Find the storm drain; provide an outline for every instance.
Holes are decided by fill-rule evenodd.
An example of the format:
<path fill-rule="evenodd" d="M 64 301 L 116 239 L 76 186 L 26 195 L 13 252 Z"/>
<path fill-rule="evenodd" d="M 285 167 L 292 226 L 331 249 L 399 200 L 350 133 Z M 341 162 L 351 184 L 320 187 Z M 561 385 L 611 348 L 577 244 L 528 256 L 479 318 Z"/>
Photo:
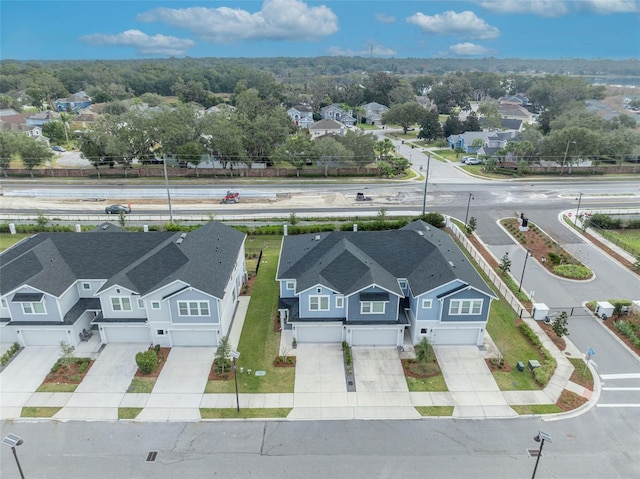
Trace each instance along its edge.
<path fill-rule="evenodd" d="M 149 451 L 146 457 L 146 462 L 155 462 L 157 458 L 158 454 L 158 451 Z"/>
<path fill-rule="evenodd" d="M 538 457 L 538 456 L 542 457 L 544 455 L 541 455 L 539 449 L 527 449 L 527 454 L 528 452 L 529 457 Z"/>

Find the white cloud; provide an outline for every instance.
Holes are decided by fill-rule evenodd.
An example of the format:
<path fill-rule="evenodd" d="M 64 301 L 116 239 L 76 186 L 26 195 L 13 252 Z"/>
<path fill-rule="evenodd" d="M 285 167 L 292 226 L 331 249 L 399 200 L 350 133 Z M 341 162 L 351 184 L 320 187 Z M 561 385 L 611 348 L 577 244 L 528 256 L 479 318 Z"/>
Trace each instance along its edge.
<path fill-rule="evenodd" d="M 488 55 L 494 53 L 494 51 L 473 43 L 466 42 L 453 45 L 449 47 L 449 53 L 458 56 L 467 56 Z"/>
<path fill-rule="evenodd" d="M 326 6 L 311 7 L 299 0 L 265 0 L 260 11 L 253 13 L 237 8 L 221 7 L 217 8 L 195 7 L 175 9 L 161 7 L 139 14 L 137 20 L 148 22 L 163 22 L 175 27 L 188 29 L 204 40 L 215 43 L 231 43 L 236 41 L 264 39 L 275 40 L 305 40 L 323 37 L 338 32 L 337 16 Z"/>
<path fill-rule="evenodd" d="M 393 16 L 388 15 L 384 13 L 376 13 L 375 16 L 376 21 L 377 21 L 381 23 L 392 23 L 396 22 L 396 18 Z"/>
<path fill-rule="evenodd" d="M 429 16 L 419 12 L 407 18 L 407 22 L 416 25 L 424 32 L 439 35 L 457 36 L 465 38 L 492 39 L 497 38 L 500 34 L 498 29 L 489 25 L 483 20 L 470 11 L 465 11 L 458 13 L 451 11 L 447 11 L 433 16 Z"/>
<path fill-rule="evenodd" d="M 477 0 L 478 4 L 485 9 L 496 13 L 509 14 L 534 14 L 547 17 L 555 17 L 564 15 L 570 12 L 567 2 L 563 0 Z"/>
<path fill-rule="evenodd" d="M 346 49 L 341 47 L 333 46 L 328 49 L 328 54 L 332 56 L 347 56 L 351 57 L 355 56 L 364 57 L 393 57 L 398 53 L 390 48 L 374 44 L 360 50 Z"/>
<path fill-rule="evenodd" d="M 640 12 L 640 0 L 584 0 L 581 4 L 582 6 L 601 14 L 622 13 L 635 13 Z"/>
<path fill-rule="evenodd" d="M 140 54 L 155 55 L 178 56 L 186 54 L 187 50 L 195 45 L 195 41 L 188 39 L 183 39 L 159 34 L 151 36 L 144 33 L 138 30 L 133 29 L 116 34 L 101 34 L 97 33 L 81 37 L 80 40 L 90 44 L 102 46 L 106 45 L 134 47 Z"/>

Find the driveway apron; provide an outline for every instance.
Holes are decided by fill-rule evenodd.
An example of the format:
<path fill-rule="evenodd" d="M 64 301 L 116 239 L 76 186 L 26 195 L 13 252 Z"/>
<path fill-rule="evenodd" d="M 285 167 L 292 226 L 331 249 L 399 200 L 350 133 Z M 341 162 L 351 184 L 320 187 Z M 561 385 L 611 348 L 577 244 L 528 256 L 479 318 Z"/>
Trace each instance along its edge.
<path fill-rule="evenodd" d="M 28 400 L 42 383 L 56 361 L 60 356 L 60 348 L 55 346 L 33 346 L 24 348 L 0 374 L 0 419 L 20 417 L 21 410 Z"/>

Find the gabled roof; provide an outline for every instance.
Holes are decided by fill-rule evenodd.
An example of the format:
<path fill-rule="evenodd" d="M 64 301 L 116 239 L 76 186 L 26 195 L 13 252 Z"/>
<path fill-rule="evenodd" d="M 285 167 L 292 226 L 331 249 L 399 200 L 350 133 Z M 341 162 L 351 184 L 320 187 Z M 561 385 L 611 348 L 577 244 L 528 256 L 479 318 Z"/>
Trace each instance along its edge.
<path fill-rule="evenodd" d="M 334 120 L 328 119 L 322 119 L 310 125 L 308 129 L 340 129 L 345 128 L 343 124 Z"/>
<path fill-rule="evenodd" d="M 349 294 L 374 284 L 402 296 L 397 279 L 406 278 L 412 291 L 415 296 L 457 279 L 461 280 L 492 296 L 492 292 L 450 237 L 445 233 L 418 220 L 399 230 L 360 232 L 336 232 L 317 234 L 288 236 L 284 238 L 278 270 L 277 279 L 296 279 L 298 292 L 320 284 L 344 294 Z"/>
<path fill-rule="evenodd" d="M 130 289 L 142 295 L 177 280 L 181 280 L 200 290 L 219 298 L 224 297 L 224 290 L 234 269 L 236 260 L 245 238 L 243 233 L 220 223 L 213 222 L 187 234 L 164 232 L 125 232 L 115 231 L 110 234 L 84 233 L 39 233 L 0 254 L 0 294 L 5 294 L 24 284 L 34 287 L 42 291 L 58 296 L 79 279 L 100 279 L 106 281 L 101 290 L 117 284 Z"/>

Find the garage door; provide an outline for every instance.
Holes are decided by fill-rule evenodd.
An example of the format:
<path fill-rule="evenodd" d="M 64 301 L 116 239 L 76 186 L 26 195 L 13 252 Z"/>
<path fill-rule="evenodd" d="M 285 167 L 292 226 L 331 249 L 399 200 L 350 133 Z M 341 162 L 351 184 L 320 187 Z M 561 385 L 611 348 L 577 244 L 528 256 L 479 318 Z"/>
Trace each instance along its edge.
<path fill-rule="evenodd" d="M 147 325 L 142 326 L 114 327 L 103 327 L 103 331 L 105 336 L 105 343 L 151 343 L 150 333 Z"/>
<path fill-rule="evenodd" d="M 439 345 L 477 345 L 479 336 L 482 339 L 479 328 L 475 328 L 471 329 L 435 329 L 432 344 Z"/>
<path fill-rule="evenodd" d="M 351 346 L 371 346 L 375 345 L 384 346 L 397 346 L 398 330 L 396 329 L 359 329 L 351 329 Z"/>
<path fill-rule="evenodd" d="M 326 343 L 330 342 L 337 343 L 341 343 L 343 339 L 343 328 L 342 324 L 320 324 L 322 325 L 315 324 L 313 325 L 296 325 L 296 339 L 298 343 Z"/>
<path fill-rule="evenodd" d="M 59 345 L 61 341 L 68 342 L 69 340 L 66 329 L 60 330 L 37 330 L 21 329 L 17 337 L 22 336 L 23 344 L 26 346 L 36 346 Z"/>
<path fill-rule="evenodd" d="M 213 330 L 170 330 L 169 332 L 172 346 L 217 346 L 218 342 L 217 331 Z"/>

